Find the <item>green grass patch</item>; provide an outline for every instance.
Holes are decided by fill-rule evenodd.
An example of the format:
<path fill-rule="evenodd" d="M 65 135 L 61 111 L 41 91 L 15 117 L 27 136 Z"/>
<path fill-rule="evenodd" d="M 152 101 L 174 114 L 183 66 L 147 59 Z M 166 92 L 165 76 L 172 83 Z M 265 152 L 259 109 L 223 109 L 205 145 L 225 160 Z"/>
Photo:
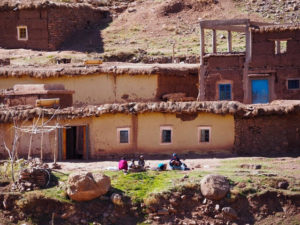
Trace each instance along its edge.
<path fill-rule="evenodd" d="M 145 172 L 124 174 L 121 172 L 105 172 L 105 174 L 111 177 L 112 183 L 112 187 L 117 189 L 123 192 L 132 198 L 133 202 L 139 202 L 141 201 L 152 193 L 162 192 L 172 187 L 173 187 L 177 184 L 176 180 L 181 178 L 185 175 L 178 171 L 168 171 L 164 172 L 150 171 Z"/>

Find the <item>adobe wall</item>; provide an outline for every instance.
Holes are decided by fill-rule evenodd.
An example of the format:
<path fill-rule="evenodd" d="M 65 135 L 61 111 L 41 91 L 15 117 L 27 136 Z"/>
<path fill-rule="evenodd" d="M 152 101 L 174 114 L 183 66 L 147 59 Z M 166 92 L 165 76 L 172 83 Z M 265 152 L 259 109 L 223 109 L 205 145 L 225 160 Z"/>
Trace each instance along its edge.
<path fill-rule="evenodd" d="M 118 102 L 153 101 L 160 100 L 163 94 L 178 92 L 183 92 L 187 93 L 187 96 L 197 97 L 198 91 L 197 87 L 198 77 L 197 75 L 182 76 L 172 75 L 131 75 L 123 74 L 119 75 L 107 74 L 93 74 L 95 75 L 74 76 L 70 77 L 66 76 L 46 78 L 41 79 L 27 76 L 23 76 L 18 78 L 12 77 L 0 77 L 0 89 L 5 89 L 13 87 L 16 84 L 54 84 L 56 83 L 63 84 L 67 90 L 74 90 L 75 92 L 73 96 L 73 103 L 77 105 L 88 104 L 98 104 Z"/>
<path fill-rule="evenodd" d="M 300 30 L 295 31 L 274 32 L 256 33 L 252 33 L 252 61 L 250 65 L 249 64 L 250 68 L 274 68 L 284 66 L 299 67 L 300 43 Z M 275 41 L 273 41 L 277 39 L 291 39 L 287 41 L 287 53 L 275 55 Z"/>
<path fill-rule="evenodd" d="M 48 14 L 46 9 L 39 9 L 33 10 L 27 9 L 29 10 L 5 11 L 0 11 L 0 46 L 7 48 L 20 48 L 43 49 L 48 49 L 48 39 L 47 22 Z M 26 25 L 28 29 L 28 35 L 29 39 L 26 41 L 17 41 L 17 25 Z"/>
<path fill-rule="evenodd" d="M 48 18 L 49 40 L 49 44 L 48 46 L 49 50 L 54 50 L 60 47 L 62 43 L 68 39 L 75 31 L 79 31 L 83 29 L 88 29 L 91 25 L 96 24 L 101 24 L 101 20 L 105 17 L 104 13 L 99 10 L 96 10 L 89 7 L 83 7 L 75 8 L 67 7 L 61 6 L 63 7 L 50 8 L 48 11 Z"/>
<path fill-rule="evenodd" d="M 249 118 L 235 118 L 235 152 L 239 155 L 265 155 L 267 156 L 284 155 L 293 153 L 299 155 L 300 153 L 300 114 L 287 114 L 289 115 L 275 116 L 276 115 L 269 116 Z"/>
<path fill-rule="evenodd" d="M 91 25 L 101 23 L 101 19 L 105 17 L 105 13 L 99 10 L 93 9 L 87 6 L 75 7 L 74 8 L 65 6 L 55 7 L 32 9 L 25 9 L 14 11 L 0 11 L 0 46 L 7 48 L 25 48 L 45 50 L 57 50 L 66 39 L 73 33 L 79 30 L 86 29 Z M 17 38 L 17 28 L 20 24 L 28 27 L 28 41 L 19 41 Z"/>
<path fill-rule="evenodd" d="M 4 139 L 7 146 L 11 149 L 12 149 L 12 145 L 14 138 L 14 131 L 13 124 L 0 124 L 0 159 L 4 159 L 8 158 L 8 155 L 4 147 L 3 139 Z M 45 133 L 43 137 L 43 155 L 44 159 L 53 159 L 53 152 L 56 146 L 55 147 L 54 136 L 54 132 L 50 133 Z M 17 143 L 17 153 L 18 157 L 22 157 L 27 159 L 28 155 L 29 146 L 30 134 L 26 133 L 19 133 L 19 140 Z M 41 143 L 41 136 L 40 134 L 36 134 L 32 140 L 32 145 L 31 152 L 32 157 L 39 157 L 40 159 L 41 153 L 40 149 Z M 24 123 L 23 121 L 22 125 L 26 126 L 26 125 L 30 126 L 32 125 L 32 121 L 31 121 Z"/>
<path fill-rule="evenodd" d="M 252 61 L 249 66 L 252 73 L 264 73 L 264 70 L 271 75 L 268 79 L 273 80 L 270 86 L 274 88 L 274 95 L 271 95 L 271 101 L 277 99 L 286 99 L 295 100 L 300 98 L 300 90 L 288 90 L 287 86 L 287 82 L 288 78 L 300 78 L 300 30 L 296 31 L 275 32 L 257 33 L 253 33 L 253 42 Z M 275 39 L 288 39 L 287 44 L 287 52 L 282 54 L 275 54 Z"/>
<path fill-rule="evenodd" d="M 232 115 L 221 115 L 206 113 L 199 113 L 193 117 L 188 117 L 184 115 L 180 115 L 164 113 L 146 113 L 138 115 L 138 138 L 137 136 L 138 144 L 137 149 L 145 153 L 170 154 L 174 152 L 183 153 L 210 154 L 208 153 L 231 153 L 234 141 L 234 120 Z M 172 144 L 160 144 L 160 126 L 169 126 L 173 128 Z M 199 143 L 198 126 L 211 127 L 211 143 Z"/>
<path fill-rule="evenodd" d="M 195 153 L 199 154 L 220 153 L 231 153 L 234 142 L 234 121 L 232 115 L 221 115 L 206 113 L 200 113 L 193 116 L 179 115 L 167 113 L 147 113 L 135 115 L 118 113 L 116 114 L 106 114 L 96 117 L 77 119 L 59 120 L 60 124 L 70 126 L 89 125 L 89 144 L 90 148 L 89 153 L 89 159 L 102 159 L 105 157 L 120 157 L 120 155 L 147 154 L 170 154 L 175 151 L 179 153 Z M 43 142 L 44 159 L 53 159 L 54 150 L 57 157 L 59 146 L 55 144 L 54 131 L 50 134 L 44 135 Z M 160 144 L 160 126 L 167 126 L 171 126 L 173 130 L 172 144 Z M 0 139 L 5 138 L 8 143 L 12 143 L 13 131 L 11 124 L 0 124 Z M 199 143 L 199 138 L 198 127 L 200 126 L 211 127 L 211 143 Z M 19 144 L 18 153 L 19 157 L 27 157 L 29 145 L 29 135 L 26 134 L 21 137 Z M 123 128 L 130 127 L 130 142 L 127 144 L 120 144 L 118 139 L 117 128 Z M 33 137 L 32 148 L 32 156 L 40 157 L 40 134 Z M 4 146 L 0 142 L 0 158 L 7 156 L 4 150 Z M 25 125 L 31 125 L 33 121 L 29 121 Z M 55 123 L 54 119 L 51 123 Z"/>
<path fill-rule="evenodd" d="M 171 93 L 182 92 L 187 94 L 186 96 L 190 97 L 194 97 L 196 98 L 198 94 L 198 73 L 194 74 L 190 74 L 186 76 L 168 75 L 162 75 L 158 76 L 158 89 L 156 94 L 156 98 L 159 99 L 165 94 Z"/>
<path fill-rule="evenodd" d="M 205 86 L 204 84 L 205 92 L 205 100 L 211 101 L 214 100 L 219 100 L 219 90 L 218 85 L 224 83 L 230 83 L 232 90 L 232 100 L 243 102 L 244 93 L 242 88 L 243 84 L 242 82 L 243 74 L 243 68 L 244 56 L 238 56 L 234 55 L 228 56 L 223 56 L 212 56 L 205 59 L 206 70 L 205 77 Z"/>

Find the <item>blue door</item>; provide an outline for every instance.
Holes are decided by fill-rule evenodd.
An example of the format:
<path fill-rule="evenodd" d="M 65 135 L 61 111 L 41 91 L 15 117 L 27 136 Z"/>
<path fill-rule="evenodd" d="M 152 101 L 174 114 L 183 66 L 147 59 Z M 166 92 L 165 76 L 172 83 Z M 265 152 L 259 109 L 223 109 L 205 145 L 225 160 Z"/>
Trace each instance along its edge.
<path fill-rule="evenodd" d="M 252 80 L 252 102 L 253 104 L 262 103 L 268 103 L 269 101 L 269 89 L 268 80 Z"/>

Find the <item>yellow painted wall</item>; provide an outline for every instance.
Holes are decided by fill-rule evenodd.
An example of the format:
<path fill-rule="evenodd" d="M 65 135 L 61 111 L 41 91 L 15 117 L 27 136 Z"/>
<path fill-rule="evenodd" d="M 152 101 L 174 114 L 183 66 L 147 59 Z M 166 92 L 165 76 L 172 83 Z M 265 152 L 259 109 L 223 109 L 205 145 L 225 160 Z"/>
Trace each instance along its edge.
<path fill-rule="evenodd" d="M 128 94 L 130 99 L 133 101 L 140 101 L 151 100 L 155 99 L 157 91 L 157 84 L 158 76 L 156 75 L 120 75 L 121 76 L 117 76 L 116 85 L 116 101 L 119 102 L 123 100 L 122 97 L 124 94 Z"/>
<path fill-rule="evenodd" d="M 139 130 L 138 135 L 138 149 L 141 149 L 146 152 L 158 153 L 187 152 L 195 152 L 200 154 L 212 151 L 221 152 L 231 150 L 234 143 L 234 119 L 232 115 L 225 115 L 227 116 L 205 113 L 199 113 L 196 119 L 189 121 L 183 121 L 174 114 L 154 113 L 147 113 L 138 115 L 138 126 Z M 160 144 L 160 126 L 171 126 L 173 130 L 173 139 L 171 144 Z M 211 143 L 199 143 L 198 130 L 198 126 L 207 126 L 211 127 Z"/>
<path fill-rule="evenodd" d="M 138 114 L 137 116 L 118 113 L 120 114 L 106 114 L 99 117 L 95 117 L 69 120 L 60 120 L 61 125 L 75 126 L 84 125 L 89 125 L 90 159 L 97 159 L 104 155 L 141 153 L 148 154 L 169 154 L 173 152 L 182 153 L 193 152 L 199 154 L 212 152 L 216 153 L 229 152 L 232 150 L 234 143 L 234 119 L 232 115 L 220 115 L 208 113 L 199 113 L 195 119 L 188 121 L 183 121 L 179 118 L 176 118 L 176 114 L 164 113 L 150 113 Z M 172 144 L 160 144 L 160 126 L 171 126 L 173 131 Z M 198 126 L 206 126 L 211 127 L 211 143 L 199 143 Z M 49 137 L 45 135 L 44 142 L 44 149 L 45 155 L 52 159 L 53 149 L 55 149 L 54 136 L 53 132 Z M 118 139 L 117 128 L 125 128 L 130 127 L 130 144 L 120 144 Z M 20 152 L 26 155 L 28 152 L 29 137 L 24 137 L 20 143 Z M 33 151 L 34 155 L 39 155 L 40 143 L 40 137 L 37 136 L 33 143 Z M 0 127 L 0 138 L 9 133 L 10 126 L 1 124 Z M 137 144 L 134 143 L 135 129 L 137 127 Z"/>
<path fill-rule="evenodd" d="M 53 78 L 43 78 L 45 79 L 32 78 L 25 76 L 19 78 L 7 77 L 9 78 L 0 77 L 0 89 L 12 88 L 16 84 L 38 84 L 42 83 L 46 84 L 51 83 L 59 83 L 64 84 L 65 88 L 69 90 L 74 90 L 73 101 L 76 104 L 98 104 L 114 102 L 120 102 L 124 101 L 121 97 L 125 94 L 129 95 L 127 101 L 150 100 L 155 98 L 157 90 L 157 75 L 137 75 L 133 76 L 127 75 L 119 75 L 115 78 L 113 75 L 97 74 L 98 75 L 75 76 L 71 77 L 65 76 Z"/>
<path fill-rule="evenodd" d="M 1 124 L 0 127 L 0 158 L 7 157 L 7 153 L 4 147 L 3 140 L 4 139 L 7 146 L 12 150 L 12 145 L 14 138 L 15 131 L 12 125 L 13 124 Z M 22 132 L 18 133 L 19 138 L 17 144 L 17 153 L 19 157 L 23 157 L 27 158 L 29 149 L 30 138 L 30 134 Z M 55 149 L 54 136 L 54 132 L 50 133 L 45 133 L 43 137 L 43 155 L 45 159 L 48 158 L 52 158 L 53 154 L 53 150 Z M 35 134 L 37 135 L 33 135 L 32 141 L 31 154 L 32 157 L 40 157 L 41 155 L 41 135 L 39 134 Z M 31 121 L 26 123 L 22 123 L 22 126 L 32 125 Z"/>

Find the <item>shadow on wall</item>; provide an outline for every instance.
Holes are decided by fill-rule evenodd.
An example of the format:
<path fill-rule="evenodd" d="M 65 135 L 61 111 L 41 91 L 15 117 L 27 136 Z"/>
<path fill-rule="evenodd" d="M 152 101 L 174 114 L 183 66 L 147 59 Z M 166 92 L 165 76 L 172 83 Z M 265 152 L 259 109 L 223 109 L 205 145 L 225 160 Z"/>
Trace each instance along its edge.
<path fill-rule="evenodd" d="M 93 24 L 89 21 L 86 22 L 86 26 L 81 30 L 79 30 L 75 32 L 68 38 L 63 42 L 60 48 L 60 50 L 70 50 L 82 52 L 94 52 L 101 53 L 104 51 L 103 42 L 101 34 L 101 31 L 107 27 L 112 20 L 110 15 L 109 12 L 101 22 L 97 24 Z"/>

